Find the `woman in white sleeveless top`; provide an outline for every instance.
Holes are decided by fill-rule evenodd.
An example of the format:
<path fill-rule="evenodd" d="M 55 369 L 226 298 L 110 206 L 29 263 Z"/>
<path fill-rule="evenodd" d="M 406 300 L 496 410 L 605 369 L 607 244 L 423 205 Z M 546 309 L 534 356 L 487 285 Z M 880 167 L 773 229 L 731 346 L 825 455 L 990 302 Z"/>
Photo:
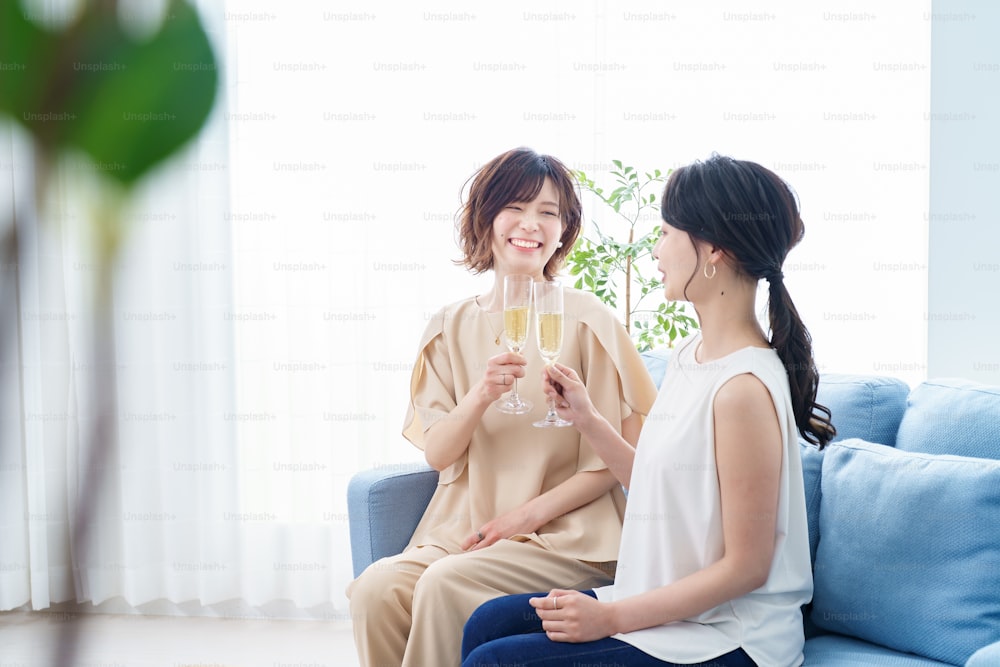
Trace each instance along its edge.
<path fill-rule="evenodd" d="M 465 626 L 462 667 L 493 665 L 710 665 L 784 667 L 802 664 L 803 631 L 800 608 L 812 595 L 806 512 L 797 435 L 823 447 L 835 434 L 826 408 L 815 403 L 818 375 L 808 334 L 783 283 L 782 262 L 804 233 L 794 193 L 778 176 L 758 164 L 715 156 L 673 172 L 663 193 L 661 234 L 654 250 L 667 299 L 692 302 L 699 317 L 700 333 L 682 342 L 673 353 L 660 391 L 635 448 L 622 439 L 594 406 L 577 373 L 558 364 L 545 371 L 546 390 L 629 491 L 615 583 L 592 591 L 561 590 L 500 598 L 480 606 Z M 769 332 L 765 332 L 755 316 L 755 300 L 761 279 L 769 286 Z"/>

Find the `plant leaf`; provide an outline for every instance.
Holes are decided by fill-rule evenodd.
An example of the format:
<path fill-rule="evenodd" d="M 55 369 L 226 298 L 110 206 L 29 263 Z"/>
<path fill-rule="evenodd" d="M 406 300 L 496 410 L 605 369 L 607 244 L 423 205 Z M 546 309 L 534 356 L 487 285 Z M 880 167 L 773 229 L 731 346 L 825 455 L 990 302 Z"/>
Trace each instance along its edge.
<path fill-rule="evenodd" d="M 46 73 L 51 69 L 51 63 L 58 53 L 58 45 L 54 35 L 41 29 L 27 18 L 17 0 L 4 0 L 0 5 L 0 63 L 4 64 L 0 72 L 0 111 L 6 112 L 16 121 L 28 127 L 33 121 L 31 116 L 42 109 L 41 100 L 45 94 Z"/>
<path fill-rule="evenodd" d="M 623 322 L 640 352 L 687 335 L 698 326 L 695 320 L 683 314 L 683 306 L 671 301 L 641 307 L 643 300 L 662 293 L 662 282 L 642 275 L 649 267 L 653 249 L 660 236 L 660 222 L 648 225 L 649 231 L 630 243 L 603 232 L 598 213 L 591 221 L 596 240 L 581 236 L 574 250 L 566 260 L 570 274 L 579 276 L 575 284 L 577 289 L 588 289 L 613 310 L 618 311 L 619 296 L 623 297 Z M 622 221 L 627 224 L 628 235 L 632 235 L 637 224 L 644 228 L 647 221 L 642 216 L 643 209 L 655 207 L 656 193 L 643 194 L 643 187 L 649 183 L 664 180 L 659 170 L 646 174 L 647 181 L 640 183 L 637 171 L 616 160 L 610 174 L 616 177 L 617 185 L 607 196 L 588 179 L 588 190 L 596 194 L 603 203 L 625 219 L 616 223 L 620 230 Z M 615 290 L 627 280 L 632 289 L 619 295 Z M 635 202 L 635 206 L 628 206 L 629 216 L 620 211 L 629 202 Z"/>
<path fill-rule="evenodd" d="M 219 69 L 211 45 L 196 11 L 184 0 L 171 0 L 160 30 L 140 42 L 124 31 L 116 15 L 100 3 L 87 3 L 78 18 L 61 33 L 46 33 L 37 28 L 16 8 L 19 3 L 7 0 L 4 4 L 0 43 L 11 41 L 10 56 L 28 59 L 20 73 L 31 76 L 0 77 L 5 110 L 12 113 L 46 149 L 57 152 L 78 147 L 94 160 L 99 171 L 129 187 L 194 137 L 204 125 L 215 102 Z M 7 57 L 8 46 L 0 50 L 0 58 Z"/>

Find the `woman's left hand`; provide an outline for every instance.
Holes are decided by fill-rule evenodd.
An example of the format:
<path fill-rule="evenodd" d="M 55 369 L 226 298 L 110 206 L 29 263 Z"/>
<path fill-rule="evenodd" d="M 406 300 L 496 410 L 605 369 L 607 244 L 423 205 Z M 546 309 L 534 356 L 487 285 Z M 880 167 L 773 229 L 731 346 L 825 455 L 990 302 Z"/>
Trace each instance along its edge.
<path fill-rule="evenodd" d="M 466 538 L 460 545 L 464 551 L 472 551 L 487 547 L 502 539 L 517 535 L 533 533 L 537 528 L 527 510 L 523 506 L 504 514 L 484 524 L 474 533 Z"/>
<path fill-rule="evenodd" d="M 532 598 L 529 601 L 542 621 L 542 626 L 550 640 L 554 641 L 576 643 L 602 639 L 616 634 L 611 606 L 579 591 L 554 589 L 546 597 Z"/>

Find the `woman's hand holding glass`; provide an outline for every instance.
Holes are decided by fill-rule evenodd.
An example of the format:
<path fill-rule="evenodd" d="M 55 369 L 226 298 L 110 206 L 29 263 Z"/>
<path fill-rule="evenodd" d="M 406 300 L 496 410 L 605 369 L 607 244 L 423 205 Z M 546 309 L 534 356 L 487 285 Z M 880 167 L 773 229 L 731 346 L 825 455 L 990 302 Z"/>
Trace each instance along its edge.
<path fill-rule="evenodd" d="M 526 358 L 520 354 L 512 352 L 503 352 L 488 359 L 485 373 L 483 377 L 482 385 L 488 401 L 493 402 L 498 400 L 511 389 L 517 379 L 525 377 Z"/>
<path fill-rule="evenodd" d="M 587 423 L 595 414 L 595 409 L 585 386 L 573 369 L 558 363 L 553 363 L 546 366 L 543 372 L 543 389 L 549 401 L 549 405 L 553 407 L 560 417 L 580 427 Z"/>

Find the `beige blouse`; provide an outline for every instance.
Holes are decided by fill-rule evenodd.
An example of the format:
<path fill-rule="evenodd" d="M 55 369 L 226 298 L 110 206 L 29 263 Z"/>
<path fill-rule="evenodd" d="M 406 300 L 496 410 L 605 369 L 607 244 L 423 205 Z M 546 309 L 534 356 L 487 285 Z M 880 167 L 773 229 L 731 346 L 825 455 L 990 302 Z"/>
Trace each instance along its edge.
<path fill-rule="evenodd" d="M 532 411 L 523 415 L 504 414 L 490 405 L 473 435 L 466 453 L 440 474 L 439 484 L 407 548 L 433 544 L 457 553 L 461 541 L 487 522 L 552 489 L 578 472 L 602 470 L 606 465 L 574 427 L 536 429 L 531 425 L 546 413 L 546 400 L 541 386 L 544 361 L 539 354 L 532 325 L 524 355 L 527 359 L 526 376 L 518 381 L 518 394 L 534 403 Z M 411 399 L 402 434 L 422 450 L 425 430 L 444 417 L 484 374 L 488 358 L 507 350 L 501 335 L 499 346 L 494 341 L 502 329 L 502 313 L 489 314 L 472 298 L 444 307 L 430 321 L 423 335 L 411 380 Z M 647 416 L 657 393 L 654 385 L 633 343 L 615 314 L 592 294 L 567 288 L 564 295 L 565 310 L 563 351 L 557 361 L 578 371 L 598 411 L 620 431 L 622 421 L 634 412 Z M 617 559 L 625 501 L 621 488 L 617 486 L 600 498 L 551 521 L 532 534 L 511 537 L 521 541 L 533 540 L 541 546 L 580 560 L 600 563 Z"/>

